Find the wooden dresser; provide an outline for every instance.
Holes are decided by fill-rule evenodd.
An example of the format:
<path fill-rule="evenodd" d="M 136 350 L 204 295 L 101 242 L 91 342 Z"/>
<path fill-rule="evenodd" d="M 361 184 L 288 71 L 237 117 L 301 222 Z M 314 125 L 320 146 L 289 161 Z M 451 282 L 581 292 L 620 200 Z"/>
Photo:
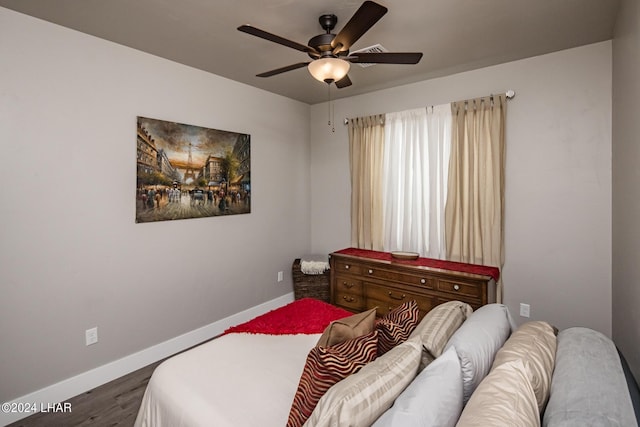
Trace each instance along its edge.
<path fill-rule="evenodd" d="M 381 317 L 394 308 L 409 300 L 416 300 L 422 317 L 435 306 L 448 301 L 459 300 L 467 303 L 476 309 L 483 305 L 496 301 L 496 280 L 499 276 L 499 269 L 421 258 L 414 261 L 395 260 L 387 253 L 350 248 L 332 253 L 330 257 L 330 285 L 331 303 L 354 312 L 358 312 L 378 307 L 377 314 Z M 439 268 L 427 266 L 435 263 Z"/>

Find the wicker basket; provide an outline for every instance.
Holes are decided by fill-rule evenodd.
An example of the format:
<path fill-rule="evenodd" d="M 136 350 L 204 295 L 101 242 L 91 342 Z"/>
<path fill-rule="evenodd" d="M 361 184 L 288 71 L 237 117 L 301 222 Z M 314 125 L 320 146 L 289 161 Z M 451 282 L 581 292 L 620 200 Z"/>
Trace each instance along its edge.
<path fill-rule="evenodd" d="M 303 298 L 313 298 L 328 302 L 330 301 L 329 288 L 329 271 L 327 270 L 322 274 L 314 275 L 310 275 L 302 273 L 300 267 L 301 259 L 295 259 L 292 268 L 292 273 L 294 289 L 294 295 L 296 300 Z"/>

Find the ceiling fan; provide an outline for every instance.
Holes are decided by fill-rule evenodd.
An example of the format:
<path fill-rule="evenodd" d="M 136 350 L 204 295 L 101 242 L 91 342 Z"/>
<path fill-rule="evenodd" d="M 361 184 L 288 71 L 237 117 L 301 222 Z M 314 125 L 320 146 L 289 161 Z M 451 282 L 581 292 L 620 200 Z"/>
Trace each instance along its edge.
<path fill-rule="evenodd" d="M 331 33 L 337 23 L 337 15 L 325 14 L 319 17 L 319 23 L 326 33 L 312 37 L 306 45 L 295 42 L 249 25 L 241 25 L 237 30 L 307 53 L 311 61 L 297 63 L 258 74 L 257 77 L 268 77 L 307 66 L 314 78 L 329 84 L 334 83 L 339 88 L 344 88 L 352 84 L 348 74 L 350 63 L 389 64 L 418 64 L 423 54 L 419 52 L 363 52 L 349 53 L 350 47 L 380 19 L 386 14 L 388 8 L 369 0 L 364 2 L 338 34 Z"/>

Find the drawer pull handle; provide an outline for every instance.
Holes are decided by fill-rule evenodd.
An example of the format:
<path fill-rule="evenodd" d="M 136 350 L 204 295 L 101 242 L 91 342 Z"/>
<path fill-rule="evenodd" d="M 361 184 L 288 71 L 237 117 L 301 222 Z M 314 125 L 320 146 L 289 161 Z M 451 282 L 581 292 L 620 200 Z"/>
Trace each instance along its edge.
<path fill-rule="evenodd" d="M 394 296 L 392 292 L 388 292 L 389 297 L 396 300 L 402 300 L 406 298 L 406 296 L 407 295 L 403 294 L 400 296 Z"/>
<path fill-rule="evenodd" d="M 460 286 L 456 284 L 453 286 L 453 288 L 456 292 L 457 291 L 460 289 Z"/>
<path fill-rule="evenodd" d="M 355 300 L 354 298 L 349 296 L 350 297 L 344 296 L 343 295 L 343 299 L 348 302 L 354 302 Z"/>
<path fill-rule="evenodd" d="M 345 269 L 348 269 L 346 270 L 350 269 L 350 265 L 345 265 Z"/>
<path fill-rule="evenodd" d="M 355 284 L 351 283 L 343 282 L 343 286 L 349 289 L 351 289 L 354 285 Z"/>
<path fill-rule="evenodd" d="M 373 270 L 371 269 L 369 269 L 368 272 L 368 274 L 373 274 Z"/>
<path fill-rule="evenodd" d="M 426 284 L 426 280 L 427 279 L 423 278 L 421 280 L 420 278 L 420 283 L 422 284 Z"/>

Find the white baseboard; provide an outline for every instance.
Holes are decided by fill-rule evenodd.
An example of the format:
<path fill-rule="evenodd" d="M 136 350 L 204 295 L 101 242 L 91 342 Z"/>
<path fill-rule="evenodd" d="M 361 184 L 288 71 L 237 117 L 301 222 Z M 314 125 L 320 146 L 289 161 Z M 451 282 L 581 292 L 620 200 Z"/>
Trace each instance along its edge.
<path fill-rule="evenodd" d="M 120 377 L 217 336 L 224 332 L 228 328 L 251 319 L 293 301 L 293 292 L 256 306 L 192 331 L 166 341 L 120 359 L 20 397 L 8 403 L 9 407 L 29 403 L 30 405 L 35 403 L 38 409 L 42 403 L 46 409 L 49 404 L 59 403 Z M 0 413 L 0 424 L 5 426 L 33 414 L 34 413 L 6 413 L 3 403 L 3 409 Z"/>

